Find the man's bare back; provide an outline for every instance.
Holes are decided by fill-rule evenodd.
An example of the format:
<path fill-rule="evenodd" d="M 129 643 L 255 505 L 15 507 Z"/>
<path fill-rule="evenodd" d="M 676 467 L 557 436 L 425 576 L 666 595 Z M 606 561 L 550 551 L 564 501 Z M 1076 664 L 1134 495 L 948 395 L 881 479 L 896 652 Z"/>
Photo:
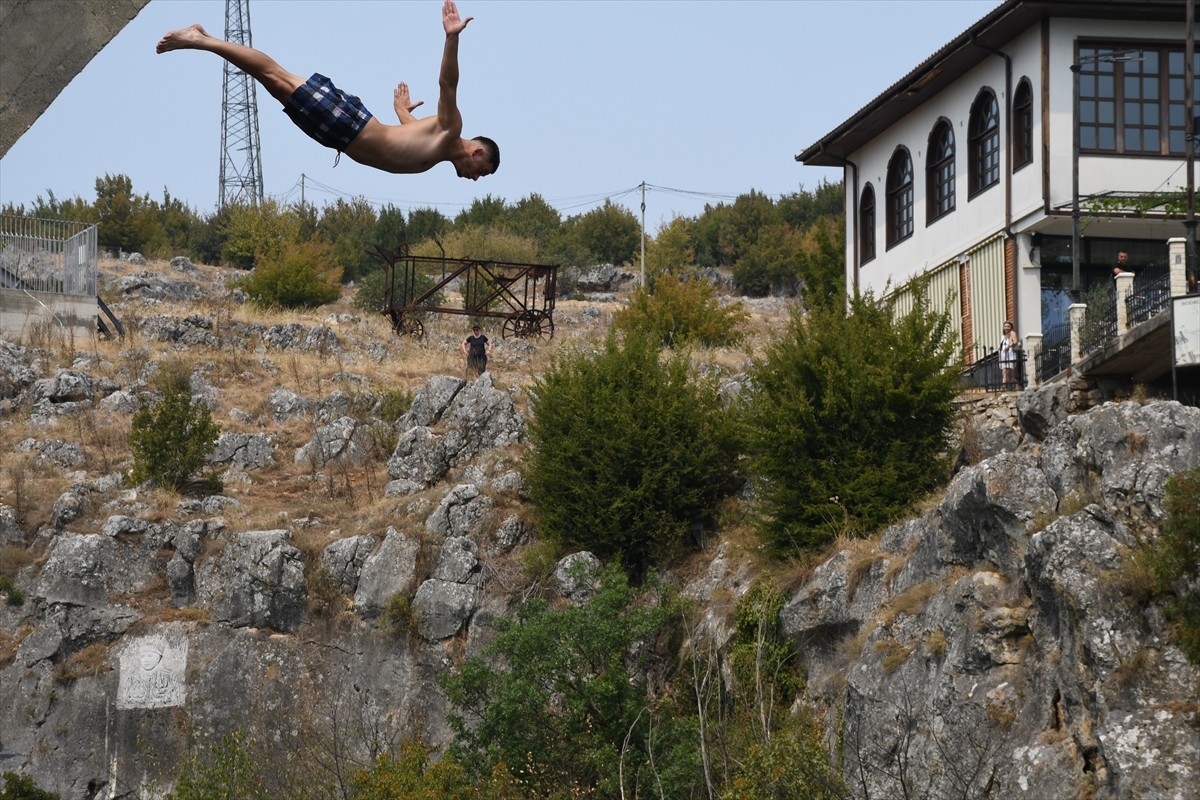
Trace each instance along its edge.
<path fill-rule="evenodd" d="M 356 98 L 339 90 L 325 77 L 315 73 L 309 80 L 286 70 L 263 52 L 211 36 L 199 23 L 167 33 L 155 47 L 158 54 L 186 48 L 214 52 L 256 79 L 279 102 L 296 124 L 316 141 L 345 153 L 359 163 L 393 173 L 409 174 L 427 171 L 439 162 L 450 161 L 459 176 L 474 180 L 494 172 L 500 163 L 497 144 L 485 137 L 462 139 L 462 119 L 457 104 L 459 34 L 473 18 L 460 19 L 453 0 L 445 0 L 442 11 L 446 40 L 439 76 L 439 95 L 437 115 L 418 119 L 410 112 L 423 103 L 410 102 L 407 84 L 399 83 L 393 101 L 400 125 L 380 123 Z"/>

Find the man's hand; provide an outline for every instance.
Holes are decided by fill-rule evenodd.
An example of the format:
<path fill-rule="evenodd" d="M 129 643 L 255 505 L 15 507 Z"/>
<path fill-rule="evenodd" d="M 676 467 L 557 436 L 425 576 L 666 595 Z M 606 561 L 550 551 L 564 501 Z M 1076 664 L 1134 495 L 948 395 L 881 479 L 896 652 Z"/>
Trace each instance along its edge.
<path fill-rule="evenodd" d="M 468 17 L 463 21 L 459 16 L 455 3 L 451 0 L 445 0 L 443 7 L 443 24 L 446 36 L 458 35 L 474 17 Z"/>
<path fill-rule="evenodd" d="M 411 112 L 416 108 L 423 105 L 423 101 L 412 102 L 410 97 L 409 86 L 405 83 L 401 81 L 396 88 L 394 94 L 394 109 L 401 123 L 402 124 L 416 120 L 414 116 Z"/>

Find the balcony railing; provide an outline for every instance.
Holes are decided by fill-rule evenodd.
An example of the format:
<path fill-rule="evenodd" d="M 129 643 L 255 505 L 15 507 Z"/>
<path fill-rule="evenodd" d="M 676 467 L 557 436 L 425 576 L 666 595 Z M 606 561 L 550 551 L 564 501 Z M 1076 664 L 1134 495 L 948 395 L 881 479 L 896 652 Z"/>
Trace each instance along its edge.
<path fill-rule="evenodd" d="M 1072 323 L 1044 331 L 1036 360 L 1036 380 L 1040 383 L 1048 381 L 1068 369 L 1073 361 L 1081 360 L 1105 348 L 1108 344 L 1169 309 L 1173 294 L 1195 293 L 1195 281 L 1189 283 L 1185 267 L 1185 239 L 1175 238 L 1168 243 L 1169 258 L 1166 264 L 1141 265 L 1134 274 L 1115 275 L 1113 280 L 1099 282 L 1071 309 Z M 1072 342 L 1072 328 L 1077 332 L 1078 341 Z"/>
<path fill-rule="evenodd" d="M 1147 321 L 1166 309 L 1170 302 L 1170 269 L 1165 265 L 1144 267 L 1135 274 L 1133 289 L 1125 299 L 1128 324 L 1132 326 Z"/>
<path fill-rule="evenodd" d="M 1044 332 L 1042 340 L 1042 345 L 1036 360 L 1036 378 L 1039 383 L 1044 382 L 1065 371 L 1071 365 L 1071 331 L 1070 324 L 1064 324 L 1053 326 Z"/>
<path fill-rule="evenodd" d="M 1026 384 L 1026 366 L 1027 362 L 1025 351 L 1020 348 L 1015 349 L 1015 360 L 1008 362 L 1001 362 L 999 352 L 982 346 L 975 346 L 973 353 L 973 362 L 960 372 L 960 389 L 979 389 L 991 392 L 1022 390 Z"/>

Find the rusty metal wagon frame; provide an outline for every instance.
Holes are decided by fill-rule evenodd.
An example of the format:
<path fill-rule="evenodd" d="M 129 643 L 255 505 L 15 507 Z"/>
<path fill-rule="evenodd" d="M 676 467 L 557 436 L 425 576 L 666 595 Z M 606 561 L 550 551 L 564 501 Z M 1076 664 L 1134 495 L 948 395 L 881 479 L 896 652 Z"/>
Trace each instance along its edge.
<path fill-rule="evenodd" d="M 433 313 L 467 316 L 476 319 L 488 318 L 502 319 L 502 338 L 552 338 L 554 331 L 553 313 L 555 301 L 558 265 L 553 265 L 415 256 L 402 252 L 389 255 L 380 252 L 384 273 L 384 303 L 382 311 L 398 335 L 420 337 L 424 335 L 423 315 Z M 462 290 L 463 304 L 456 307 L 436 304 L 443 291 L 456 280 Z M 419 291 L 418 275 L 434 277 L 432 286 Z"/>

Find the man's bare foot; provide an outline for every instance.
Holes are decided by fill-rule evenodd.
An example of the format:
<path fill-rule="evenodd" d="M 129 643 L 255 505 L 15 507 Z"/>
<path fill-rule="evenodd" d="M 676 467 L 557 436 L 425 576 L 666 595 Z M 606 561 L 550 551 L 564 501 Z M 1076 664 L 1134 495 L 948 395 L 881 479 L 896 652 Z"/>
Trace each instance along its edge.
<path fill-rule="evenodd" d="M 171 31 L 162 38 L 156 47 L 156 52 L 160 54 L 166 52 L 181 49 L 194 49 L 201 48 L 203 40 L 212 38 L 200 24 L 196 23 L 185 28 Z"/>

